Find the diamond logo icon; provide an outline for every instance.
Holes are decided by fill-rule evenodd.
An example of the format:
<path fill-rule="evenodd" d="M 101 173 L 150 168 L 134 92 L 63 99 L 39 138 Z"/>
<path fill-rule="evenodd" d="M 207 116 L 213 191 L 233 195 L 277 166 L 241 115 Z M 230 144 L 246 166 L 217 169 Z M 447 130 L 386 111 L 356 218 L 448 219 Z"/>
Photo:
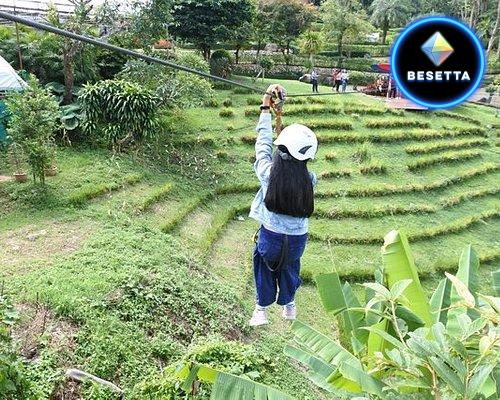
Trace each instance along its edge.
<path fill-rule="evenodd" d="M 433 63 L 435 66 L 439 66 L 455 51 L 439 31 L 436 31 L 421 47 L 421 49 Z"/>

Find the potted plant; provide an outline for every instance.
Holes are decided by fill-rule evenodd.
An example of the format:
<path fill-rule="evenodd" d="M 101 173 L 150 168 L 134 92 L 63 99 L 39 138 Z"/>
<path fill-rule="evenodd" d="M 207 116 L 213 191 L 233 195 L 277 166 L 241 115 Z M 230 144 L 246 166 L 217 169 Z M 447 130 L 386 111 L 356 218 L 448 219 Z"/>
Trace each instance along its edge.
<path fill-rule="evenodd" d="M 23 158 L 23 154 L 21 146 L 16 143 L 12 143 L 10 147 L 10 156 L 11 162 L 14 168 L 13 176 L 16 182 L 23 183 L 27 181 L 28 177 L 26 170 L 23 167 L 24 162 Z"/>
<path fill-rule="evenodd" d="M 47 146 L 49 150 L 49 154 L 50 160 L 48 164 L 44 169 L 44 173 L 46 177 L 52 177 L 56 175 L 57 175 L 57 167 L 55 163 L 56 153 L 56 147 L 55 142 L 52 141 L 48 142 Z"/>

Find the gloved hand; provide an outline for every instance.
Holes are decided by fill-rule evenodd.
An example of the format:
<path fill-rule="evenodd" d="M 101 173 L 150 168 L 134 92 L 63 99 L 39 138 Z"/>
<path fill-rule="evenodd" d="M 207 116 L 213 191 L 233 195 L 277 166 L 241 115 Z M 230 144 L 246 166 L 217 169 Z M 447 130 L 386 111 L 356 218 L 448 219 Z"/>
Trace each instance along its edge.
<path fill-rule="evenodd" d="M 263 104 L 268 105 L 273 108 L 277 111 L 281 111 L 282 106 L 286 96 L 286 91 L 284 87 L 278 84 L 271 84 L 267 89 L 263 99 Z"/>

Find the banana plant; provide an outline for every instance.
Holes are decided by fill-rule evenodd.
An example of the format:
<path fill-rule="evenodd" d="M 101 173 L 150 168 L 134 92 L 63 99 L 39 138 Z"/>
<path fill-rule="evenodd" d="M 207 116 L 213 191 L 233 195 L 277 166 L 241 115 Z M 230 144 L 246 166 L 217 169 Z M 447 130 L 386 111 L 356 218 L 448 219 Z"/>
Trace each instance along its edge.
<path fill-rule="evenodd" d="M 212 385 L 211 399 L 216 400 L 224 399 L 225 400 L 292 400 L 292 397 L 272 387 L 258 383 L 246 378 L 218 370 L 203 364 L 188 363 L 180 365 L 176 373 L 181 378 L 184 380 L 182 388 L 185 392 L 193 395 L 193 399 L 196 394 L 197 383 L 207 383 Z"/>
<path fill-rule="evenodd" d="M 360 396 L 364 393 L 377 398 L 384 398 L 403 393 L 422 392 L 431 397 L 439 396 L 444 391 L 454 393 L 456 398 L 472 399 L 477 396 L 489 399 L 498 398 L 497 385 L 500 385 L 500 328 L 500 298 L 478 294 L 478 257 L 470 245 L 465 248 L 460 258 L 457 275 L 446 274 L 429 300 L 421 286 L 411 250 L 405 235 L 395 230 L 386 235 L 382 251 L 384 266 L 383 271 L 376 271 L 376 281 L 362 284 L 365 288 L 365 301 L 358 300 L 349 284 L 342 285 L 336 272 L 317 276 L 317 286 L 323 305 L 339 322 L 345 347 L 325 335 L 298 321 L 291 325 L 295 340 L 285 347 L 285 353 L 306 366 L 310 379 L 320 387 L 340 397 Z M 494 284 L 498 285 L 498 278 L 493 274 Z"/>

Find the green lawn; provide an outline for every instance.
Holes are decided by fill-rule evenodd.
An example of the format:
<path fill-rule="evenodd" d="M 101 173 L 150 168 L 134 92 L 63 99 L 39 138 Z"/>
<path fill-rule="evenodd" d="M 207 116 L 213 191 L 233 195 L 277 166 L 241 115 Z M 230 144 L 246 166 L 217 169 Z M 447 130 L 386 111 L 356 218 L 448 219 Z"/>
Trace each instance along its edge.
<path fill-rule="evenodd" d="M 0 183 L 0 276 L 28 322 L 39 315 L 34 310 L 46 309 L 51 330 L 46 328 L 44 338 L 57 335 L 57 328 L 69 338 L 62 352 L 60 341 L 38 340 L 36 358 L 42 361 L 32 371 L 35 380 L 46 383 L 39 388 L 43 399 L 54 385 L 61 385 L 63 369 L 75 365 L 130 389 L 143 378 L 158 371 L 189 348 L 192 338 L 216 335 L 253 344 L 260 352 L 276 357 L 275 370 L 262 379 L 302 399 L 324 398 L 280 352 L 289 337 L 288 326 L 280 320 L 279 309 L 272 310 L 272 326 L 254 333 L 246 325 L 254 299 L 251 265 L 252 239 L 258 223 L 247 218 L 247 211 L 258 184 L 252 169 L 254 127 L 257 117 L 247 110 L 256 110 L 257 94 L 235 94 L 233 90 L 217 90 L 218 103 L 230 98 L 234 117 L 219 118 L 222 106 L 175 112 L 172 130 L 164 132 L 169 160 L 134 154 L 112 156 L 108 151 L 83 148 L 61 148 L 58 154 L 59 175 L 49 179 L 45 192 L 28 184 Z M 309 167 L 322 178 L 317 186 L 316 214 L 310 222 L 311 239 L 303 259 L 302 273 L 306 283 L 297 297 L 301 318 L 326 333 L 336 334 L 335 323 L 322 310 L 312 279 L 318 273 L 334 270 L 353 282 L 369 280 L 381 261 L 379 250 L 386 232 L 398 228 L 408 233 L 425 288 L 431 290 L 444 270 L 454 270 L 462 247 L 471 242 L 484 261 L 480 272 L 487 288 L 491 271 L 498 268 L 500 256 L 499 195 L 498 119 L 491 108 L 467 104 L 449 112 L 392 112 L 384 108 L 384 102 L 358 93 L 318 97 L 313 105 L 307 97 L 290 97 L 290 114 L 283 115 L 285 124 L 296 122 L 315 124 L 321 141 L 317 159 Z M 290 94 L 310 92 L 310 86 L 297 82 L 282 81 Z M 82 388 L 88 398 L 106 398 L 103 393 L 89 386 Z M 0 172 L 8 172 L 6 161 L 0 159 Z M 25 335 L 17 331 L 21 349 Z M 463 157 L 465 152 L 474 152 L 474 157 Z M 340 131 L 334 124 L 347 123 Z M 271 82 L 255 82 L 263 88 Z M 407 169 L 417 161 L 418 168 Z"/>

